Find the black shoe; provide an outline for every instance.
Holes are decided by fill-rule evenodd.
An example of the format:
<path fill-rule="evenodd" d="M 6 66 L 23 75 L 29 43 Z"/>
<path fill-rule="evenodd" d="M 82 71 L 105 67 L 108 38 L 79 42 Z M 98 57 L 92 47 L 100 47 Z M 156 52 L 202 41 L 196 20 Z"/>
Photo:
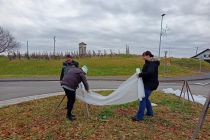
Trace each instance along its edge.
<path fill-rule="evenodd" d="M 130 118 L 133 120 L 131 121 L 140 121 L 144 119 L 138 119 L 135 117 Z"/>
<path fill-rule="evenodd" d="M 70 115 L 68 115 L 67 113 L 66 118 L 73 117 L 71 118 L 76 118 L 76 116 L 72 114 Z"/>
<path fill-rule="evenodd" d="M 146 114 L 146 116 L 153 117 L 155 115 L 151 114 Z"/>
<path fill-rule="evenodd" d="M 70 110 L 67 110 L 67 116 L 66 114 L 67 119 L 69 117 L 75 117 L 75 114 L 74 116 Z"/>
<path fill-rule="evenodd" d="M 76 116 L 72 114 L 70 115 L 75 118 Z"/>
<path fill-rule="evenodd" d="M 77 119 L 71 116 L 68 116 L 67 119 L 71 121 L 73 121 Z"/>

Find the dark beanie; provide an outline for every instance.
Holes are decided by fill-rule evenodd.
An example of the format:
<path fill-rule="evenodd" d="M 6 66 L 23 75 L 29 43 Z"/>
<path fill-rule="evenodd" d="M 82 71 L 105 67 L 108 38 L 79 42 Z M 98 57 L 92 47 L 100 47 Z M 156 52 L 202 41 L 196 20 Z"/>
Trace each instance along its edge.
<path fill-rule="evenodd" d="M 144 56 L 148 56 L 149 54 L 150 57 L 154 57 L 154 56 L 150 51 L 146 51 L 141 55 Z"/>
<path fill-rule="evenodd" d="M 66 58 L 73 58 L 72 55 L 68 54 L 67 53 Z"/>

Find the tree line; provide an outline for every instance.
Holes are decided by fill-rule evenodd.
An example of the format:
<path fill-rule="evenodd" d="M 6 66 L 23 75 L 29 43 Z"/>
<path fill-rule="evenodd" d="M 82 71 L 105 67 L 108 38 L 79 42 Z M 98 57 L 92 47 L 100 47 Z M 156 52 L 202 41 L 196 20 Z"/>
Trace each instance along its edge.
<path fill-rule="evenodd" d="M 72 55 L 74 58 L 87 57 L 97 57 L 110 56 L 119 55 L 121 54 L 119 50 L 118 53 L 114 52 L 111 48 L 109 51 L 105 50 L 96 50 L 98 51 L 90 50 L 86 50 L 88 51 L 81 55 L 78 51 L 70 52 L 59 52 L 55 53 L 47 52 L 38 52 L 30 53 L 29 55 L 28 49 L 26 53 L 22 53 L 22 54 L 17 50 L 20 48 L 20 44 L 11 33 L 7 30 L 0 26 L 0 54 L 3 53 L 7 53 L 8 55 L 9 60 L 18 59 L 44 59 L 48 60 L 53 59 L 63 59 L 68 54 Z M 126 54 L 129 54 L 129 49 L 126 44 Z"/>
<path fill-rule="evenodd" d="M 49 52 L 51 53 L 45 52 L 39 52 L 29 53 L 31 54 L 26 53 L 22 54 L 18 51 L 9 52 L 7 56 L 8 56 L 9 60 L 20 59 L 44 59 L 48 60 L 53 59 L 64 59 L 66 55 L 70 54 L 71 56 L 75 58 L 88 57 L 98 57 L 111 56 L 111 57 L 113 56 L 120 55 L 120 52 L 116 53 L 111 50 L 110 51 L 108 54 L 104 49 L 103 53 L 102 51 L 97 51 L 97 52 L 93 50 L 93 51 L 88 50 L 86 54 L 81 55 L 80 56 L 78 52 L 68 52 L 62 53 L 64 52 L 54 53 L 56 54 Z"/>

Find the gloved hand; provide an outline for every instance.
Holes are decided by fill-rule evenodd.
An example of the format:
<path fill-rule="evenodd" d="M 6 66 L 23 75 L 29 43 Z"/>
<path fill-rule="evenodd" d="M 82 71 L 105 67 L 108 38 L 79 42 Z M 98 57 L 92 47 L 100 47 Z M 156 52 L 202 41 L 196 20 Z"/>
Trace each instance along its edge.
<path fill-rule="evenodd" d="M 142 77 L 142 73 L 140 73 L 139 72 L 138 77 Z"/>

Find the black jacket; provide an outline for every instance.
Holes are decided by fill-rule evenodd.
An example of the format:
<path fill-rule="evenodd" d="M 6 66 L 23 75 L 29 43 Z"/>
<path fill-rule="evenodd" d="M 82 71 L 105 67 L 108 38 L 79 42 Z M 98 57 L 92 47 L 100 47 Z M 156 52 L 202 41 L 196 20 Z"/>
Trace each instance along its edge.
<path fill-rule="evenodd" d="M 74 66 L 78 68 L 79 68 L 79 63 L 73 60 L 72 61 L 71 63 L 68 63 L 66 60 L 63 64 L 63 65 L 60 76 L 60 80 L 61 82 L 64 76 L 64 70 L 65 66 L 69 65 L 70 66 Z"/>
<path fill-rule="evenodd" d="M 64 76 L 62 81 L 61 84 L 62 85 L 64 85 L 72 89 L 76 90 L 80 82 L 83 82 L 84 86 L 86 90 L 89 90 L 89 85 L 88 85 L 86 77 L 84 72 L 79 68 L 75 68 L 77 67 L 73 68 L 72 67 L 71 71 Z"/>
<path fill-rule="evenodd" d="M 144 63 L 142 71 L 139 75 L 139 77 L 142 77 L 144 86 L 145 89 L 154 90 L 156 90 L 159 84 L 158 77 L 158 68 L 160 64 L 161 63 L 157 60 L 153 58 L 149 61 L 145 61 L 145 65 Z"/>

